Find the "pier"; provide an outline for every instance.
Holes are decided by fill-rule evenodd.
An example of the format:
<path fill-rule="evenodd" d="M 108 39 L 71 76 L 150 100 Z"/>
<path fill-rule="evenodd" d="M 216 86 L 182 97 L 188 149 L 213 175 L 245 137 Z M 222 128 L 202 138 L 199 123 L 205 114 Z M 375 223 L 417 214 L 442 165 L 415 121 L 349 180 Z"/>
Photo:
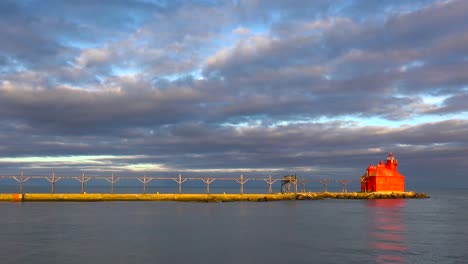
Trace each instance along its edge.
<path fill-rule="evenodd" d="M 89 194 L 85 193 L 81 194 L 74 193 L 68 194 L 35 193 L 15 194 L 0 194 L 0 201 L 21 202 L 38 202 L 42 201 L 53 202 L 92 202 L 115 201 L 157 201 L 192 202 L 260 202 L 275 201 L 298 200 L 344 199 L 391 199 L 414 198 L 429 198 L 425 193 L 405 192 L 389 192 L 367 193 L 335 193 L 326 192 L 322 193 L 287 193 L 265 194 L 125 194 L 95 193 Z"/>
<path fill-rule="evenodd" d="M 290 175 L 278 178 L 269 177 L 245 177 L 241 174 L 239 178 L 208 177 L 183 177 L 179 175 L 175 177 L 153 177 L 145 175 L 141 177 L 123 176 L 117 176 L 113 174 L 109 176 L 97 176 L 87 175 L 83 173 L 79 176 L 66 176 L 53 173 L 49 176 L 26 175 L 22 172 L 18 175 L 0 175 L 0 180 L 11 180 L 17 182 L 19 192 L 11 193 L 0 193 L 0 201 L 20 201 L 24 202 L 33 201 L 81 201 L 85 202 L 110 201 L 169 201 L 202 202 L 220 202 L 251 201 L 256 202 L 290 200 L 349 199 L 381 199 L 416 198 L 427 198 L 426 193 L 406 192 L 348 192 L 348 184 L 354 181 L 345 179 L 333 180 L 325 178 L 317 179 L 300 179 L 295 175 Z M 168 181 L 177 184 L 178 193 L 147 193 L 147 185 L 154 181 Z M 210 185 L 216 181 L 230 181 L 239 185 L 239 193 L 210 193 Z M 122 180 L 132 180 L 142 185 L 142 193 L 115 193 L 115 185 Z M 65 179 L 73 180 L 81 185 L 81 193 L 56 193 L 56 182 Z M 24 184 L 32 179 L 39 180 L 50 184 L 50 193 L 32 193 L 24 192 Z M 92 180 L 109 182 L 110 193 L 86 193 L 86 183 Z M 194 181 L 205 185 L 205 193 L 183 193 L 183 184 L 188 181 Z M 267 193 L 244 193 L 245 183 L 259 181 L 265 184 Z M 314 192 L 306 191 L 306 185 L 314 183 L 321 188 L 321 192 Z M 328 192 L 328 184 L 339 184 L 342 192 Z M 273 184 L 279 184 L 281 192 L 273 193 Z"/>
<path fill-rule="evenodd" d="M 213 177 L 209 176 L 203 177 L 184 177 L 180 174 L 174 177 L 140 176 L 119 176 L 112 174 L 108 176 L 95 176 L 82 173 L 76 176 L 64 175 L 58 175 L 54 172 L 49 175 L 29 175 L 21 172 L 17 175 L 0 175 L 0 186 L 3 180 L 12 180 L 18 183 L 18 193 L 24 193 L 24 187 L 25 183 L 31 180 L 39 180 L 50 185 L 50 193 L 56 193 L 56 183 L 65 179 L 72 180 L 81 185 L 81 194 L 86 193 L 86 184 L 91 181 L 95 181 L 108 182 L 110 189 L 110 193 L 114 193 L 115 187 L 119 181 L 128 180 L 141 184 L 143 194 L 147 194 L 147 187 L 149 183 L 158 181 L 163 182 L 177 184 L 179 194 L 183 194 L 183 184 L 189 181 L 198 182 L 205 185 L 206 194 L 210 194 L 210 187 L 212 183 L 221 181 L 234 183 L 239 185 L 239 194 L 244 194 L 244 187 L 247 182 L 260 182 L 266 184 L 267 190 L 269 194 L 273 194 L 273 184 L 281 184 L 281 193 L 302 192 L 306 192 L 306 188 L 314 183 L 322 187 L 322 191 L 326 192 L 329 184 L 339 184 L 343 192 L 347 192 L 347 187 L 349 183 L 357 181 L 343 179 L 335 180 L 325 178 L 315 179 L 304 178 L 300 180 L 295 174 L 277 178 L 271 176 L 265 177 L 245 177 L 241 174 L 238 178 L 228 177 Z"/>

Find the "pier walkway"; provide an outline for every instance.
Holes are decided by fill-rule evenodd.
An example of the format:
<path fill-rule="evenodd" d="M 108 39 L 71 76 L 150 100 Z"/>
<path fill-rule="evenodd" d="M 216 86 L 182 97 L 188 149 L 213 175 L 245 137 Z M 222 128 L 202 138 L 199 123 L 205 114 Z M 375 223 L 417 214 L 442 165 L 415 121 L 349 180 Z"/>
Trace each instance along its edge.
<path fill-rule="evenodd" d="M 332 199 L 390 199 L 413 198 L 429 198 L 425 193 L 405 192 L 388 192 L 366 193 L 335 193 L 325 192 L 323 193 L 290 193 L 284 194 L 280 193 L 272 194 L 105 194 L 103 193 L 99 194 L 95 193 L 89 194 L 61 194 L 39 193 L 13 194 L 0 194 L 0 201 L 13 201 L 21 202 L 36 201 L 77 202 L 122 201 L 168 201 L 191 202 L 232 202 L 241 201 L 262 202 L 271 201 L 294 200 L 309 200 Z"/>
<path fill-rule="evenodd" d="M 233 182 L 239 185 L 239 194 L 244 194 L 244 185 L 248 182 L 258 181 L 267 184 L 269 194 L 273 193 L 273 185 L 280 182 L 282 187 L 287 184 L 286 192 L 305 192 L 307 187 L 312 183 L 319 184 L 322 188 L 322 192 L 327 192 L 329 183 L 340 184 L 342 192 L 348 192 L 348 184 L 352 182 L 359 182 L 359 180 L 348 180 L 346 179 L 334 180 L 326 178 L 315 179 L 307 178 L 300 179 L 294 175 L 290 175 L 278 178 L 273 178 L 272 176 L 264 177 L 245 177 L 241 174 L 238 178 L 226 177 L 184 177 L 180 174 L 173 177 L 159 177 L 143 175 L 144 176 L 117 176 L 113 174 L 109 176 L 98 176 L 88 175 L 84 173 L 78 176 L 60 175 L 53 173 L 49 175 L 27 175 L 22 172 L 17 175 L 0 175 L 0 185 L 2 184 L 1 179 L 5 180 L 9 179 L 17 182 L 19 186 L 19 193 L 24 193 L 24 184 L 28 181 L 35 179 L 50 183 L 50 193 L 56 193 L 56 183 L 67 179 L 75 181 L 81 184 L 81 193 L 86 193 L 86 184 L 90 181 L 105 181 L 109 183 L 111 188 L 110 193 L 114 193 L 114 188 L 119 181 L 125 180 L 136 181 L 142 184 L 142 190 L 144 194 L 147 193 L 147 187 L 150 182 L 161 181 L 172 182 L 178 184 L 178 193 L 181 195 L 183 184 L 188 181 L 195 181 L 204 184 L 206 189 L 206 193 L 210 194 L 210 187 L 213 182 L 218 181 Z"/>

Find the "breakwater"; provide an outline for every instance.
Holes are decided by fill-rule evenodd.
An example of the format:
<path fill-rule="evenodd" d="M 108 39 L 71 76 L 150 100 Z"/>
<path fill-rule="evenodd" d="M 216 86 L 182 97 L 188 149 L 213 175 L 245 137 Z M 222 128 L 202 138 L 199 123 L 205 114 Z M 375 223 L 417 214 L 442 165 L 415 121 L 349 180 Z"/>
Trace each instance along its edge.
<path fill-rule="evenodd" d="M 157 194 L 122 194 L 100 193 L 36 193 L 14 194 L 0 194 L 0 201 L 21 201 L 26 202 L 31 201 L 51 201 L 64 202 L 68 201 L 83 202 L 116 201 L 170 201 L 193 202 L 226 202 L 249 201 L 259 202 L 289 200 L 309 200 L 332 199 L 392 199 L 415 198 L 429 198 L 425 193 L 407 192 L 377 192 L 369 193 L 347 192 L 305 192 L 301 193 L 288 193 L 284 194 L 280 193 L 268 194 Z"/>

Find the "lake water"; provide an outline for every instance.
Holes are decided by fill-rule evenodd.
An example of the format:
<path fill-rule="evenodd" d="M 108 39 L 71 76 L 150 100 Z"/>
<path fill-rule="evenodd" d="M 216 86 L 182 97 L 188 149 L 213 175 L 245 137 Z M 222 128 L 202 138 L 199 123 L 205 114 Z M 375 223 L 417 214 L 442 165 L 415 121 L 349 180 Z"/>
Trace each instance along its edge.
<path fill-rule="evenodd" d="M 59 203 L 41 202 L 19 203 L 0 203 L 0 263 L 96 263 L 105 264 L 110 263 L 276 263 L 468 263 L 468 190 L 429 191 L 431 199 L 391 200 L 336 200 L 227 203 L 139 202 L 75 202 Z"/>

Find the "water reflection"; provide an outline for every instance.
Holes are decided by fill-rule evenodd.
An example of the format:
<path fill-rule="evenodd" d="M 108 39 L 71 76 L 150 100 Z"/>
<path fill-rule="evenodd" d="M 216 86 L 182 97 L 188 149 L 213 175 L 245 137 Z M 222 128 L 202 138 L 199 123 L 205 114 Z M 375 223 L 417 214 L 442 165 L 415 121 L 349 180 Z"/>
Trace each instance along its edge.
<path fill-rule="evenodd" d="M 405 205 L 405 199 L 383 199 L 381 200 L 372 200 L 368 201 L 369 211 L 369 228 L 370 248 L 375 255 L 374 263 L 406 263 L 405 256 L 408 249 L 407 245 L 405 243 L 406 238 L 405 235 L 407 230 L 402 217 L 402 210 Z"/>

